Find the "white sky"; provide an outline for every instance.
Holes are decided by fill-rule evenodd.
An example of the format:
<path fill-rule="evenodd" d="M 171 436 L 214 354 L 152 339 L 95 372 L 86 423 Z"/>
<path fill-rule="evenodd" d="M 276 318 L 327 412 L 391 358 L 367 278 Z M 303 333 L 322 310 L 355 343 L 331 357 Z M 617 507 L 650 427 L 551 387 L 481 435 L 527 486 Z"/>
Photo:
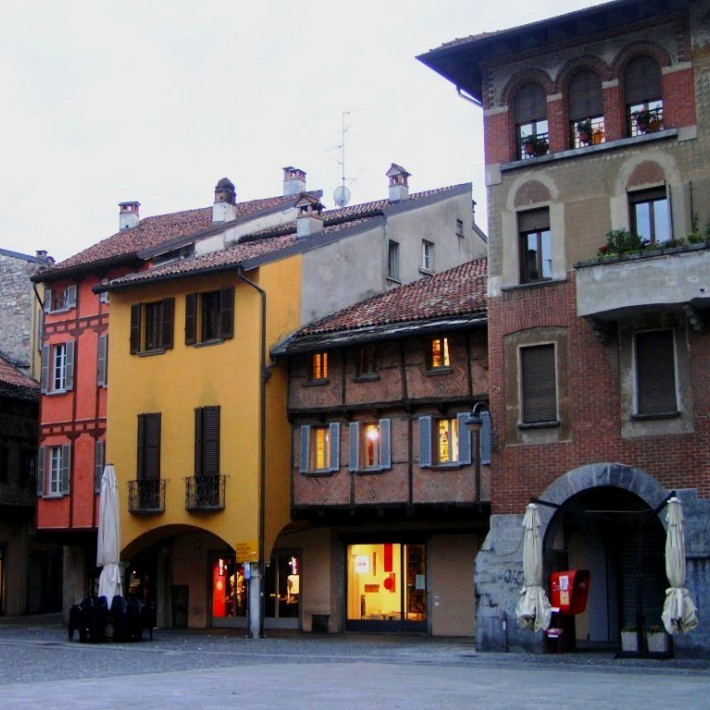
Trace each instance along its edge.
<path fill-rule="evenodd" d="M 307 171 L 308 189 L 323 189 L 326 207 L 333 207 L 332 192 L 341 182 L 340 149 L 343 112 L 346 116 L 345 173 L 353 204 L 387 196 L 386 170 L 393 161 L 411 171 L 411 192 L 472 181 L 479 225 L 486 229 L 481 109 L 457 97 L 453 86 L 414 58 L 455 38 L 512 27 L 596 4 L 593 0 L 509 0 L 500 5 L 473 0 L 357 0 L 338 2 L 319 0 L 0 0 L 0 85 L 3 100 L 0 112 L 0 247 L 31 254 L 44 248 L 59 261 L 118 231 L 118 201 L 139 200 L 142 217 L 211 205 L 216 181 L 227 176 L 236 184 L 238 201 L 282 194 L 282 166 L 292 165 Z"/>

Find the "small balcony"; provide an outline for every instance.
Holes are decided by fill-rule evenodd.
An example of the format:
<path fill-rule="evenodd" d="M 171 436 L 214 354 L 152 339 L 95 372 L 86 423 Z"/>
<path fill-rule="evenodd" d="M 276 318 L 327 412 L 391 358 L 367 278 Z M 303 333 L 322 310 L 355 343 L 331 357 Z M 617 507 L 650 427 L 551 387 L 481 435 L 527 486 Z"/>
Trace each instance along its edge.
<path fill-rule="evenodd" d="M 186 488 L 185 507 L 187 511 L 211 511 L 224 509 L 225 505 L 225 490 L 226 476 L 217 475 L 215 476 L 203 476 L 196 476 L 185 478 Z"/>
<path fill-rule="evenodd" d="M 165 504 L 165 480 L 133 480 L 129 482 L 129 512 L 137 514 L 152 514 L 164 512 Z"/>
<path fill-rule="evenodd" d="M 707 276 L 710 271 L 710 242 L 678 246 L 660 245 L 654 248 L 644 248 L 637 252 L 597 258 L 576 264 L 577 314 L 603 327 L 604 323 L 651 312 L 685 312 L 693 329 L 703 332 L 710 309 L 710 287 L 706 286 Z"/>

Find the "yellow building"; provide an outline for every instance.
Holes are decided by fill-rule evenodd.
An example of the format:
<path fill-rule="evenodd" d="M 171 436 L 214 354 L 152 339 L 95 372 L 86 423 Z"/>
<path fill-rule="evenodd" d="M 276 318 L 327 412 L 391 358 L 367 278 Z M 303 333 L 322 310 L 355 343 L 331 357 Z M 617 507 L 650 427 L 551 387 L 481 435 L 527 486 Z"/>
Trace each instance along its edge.
<path fill-rule="evenodd" d="M 479 254 L 486 246 L 472 228 L 470 184 L 408 196 L 405 173 L 395 166 L 390 199 L 326 212 L 312 192 L 294 196 L 298 220 L 229 239 L 226 229 L 165 243 L 151 255 L 153 267 L 115 279 L 98 288 L 110 292 L 111 312 L 107 460 L 115 465 L 121 492 L 122 559 L 126 565 L 127 590 L 155 604 L 158 626 L 244 625 L 252 635 L 262 635 L 265 626 L 300 628 L 300 600 L 305 581 L 296 525 L 290 519 L 291 428 L 287 417 L 287 371 L 272 365 L 268 349 L 306 322 L 402 283 Z M 397 247 L 397 274 L 392 273 L 393 244 Z M 421 262 L 425 242 L 427 263 Z"/>

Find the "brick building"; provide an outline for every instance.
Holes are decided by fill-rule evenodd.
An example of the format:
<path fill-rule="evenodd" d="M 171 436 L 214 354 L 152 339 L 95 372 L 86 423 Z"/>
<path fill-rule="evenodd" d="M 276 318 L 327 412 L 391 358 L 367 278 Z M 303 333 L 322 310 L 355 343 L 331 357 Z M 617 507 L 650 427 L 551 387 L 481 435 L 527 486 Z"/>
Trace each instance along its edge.
<path fill-rule="evenodd" d="M 486 259 L 480 259 L 393 290 L 303 327 L 271 352 L 288 360 L 288 413 L 292 426 L 291 514 L 295 521 L 289 536 L 310 570 L 303 588 L 303 625 L 306 630 L 415 631 L 441 635 L 474 635 L 473 563 L 488 527 L 490 429 L 486 409 L 480 440 L 474 439 L 466 424 L 472 407 L 486 404 L 488 391 L 488 368 L 486 330 Z"/>
<path fill-rule="evenodd" d="M 476 566 L 478 648 L 493 649 L 514 646 L 541 648 L 543 638 L 505 622 L 513 616 L 522 577 L 520 537 L 522 513 L 531 496 L 542 501 L 545 573 L 572 568 L 589 568 L 592 580 L 587 611 L 566 628 L 569 648 L 576 642 L 618 643 L 620 629 L 642 617 L 645 625 L 658 624 L 667 584 L 663 559 L 665 500 L 674 489 L 682 500 L 686 519 L 688 588 L 699 609 L 710 603 L 710 543 L 704 531 L 710 522 L 709 340 L 706 332 L 710 254 L 710 208 L 705 197 L 710 189 L 710 2 L 621 0 L 521 27 L 454 41 L 419 57 L 483 109 L 489 213 L 489 322 L 490 402 L 496 444 L 492 462 L 491 529 Z M 676 651 L 704 653 L 710 649 L 710 627 L 704 622 L 693 633 L 675 638 Z"/>

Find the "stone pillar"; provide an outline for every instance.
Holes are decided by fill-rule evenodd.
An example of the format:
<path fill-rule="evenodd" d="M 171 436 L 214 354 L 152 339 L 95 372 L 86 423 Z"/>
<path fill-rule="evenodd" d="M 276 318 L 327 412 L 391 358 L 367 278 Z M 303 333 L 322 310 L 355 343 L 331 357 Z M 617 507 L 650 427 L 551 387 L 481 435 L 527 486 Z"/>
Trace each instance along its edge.
<path fill-rule="evenodd" d="M 87 585 L 88 577 L 85 560 L 85 551 L 83 547 L 73 546 L 63 546 L 63 617 L 66 624 L 69 620 L 69 610 L 72 605 L 79 603 L 88 596 L 89 592 Z"/>
<path fill-rule="evenodd" d="M 264 596 L 263 582 L 258 563 L 251 563 L 251 575 L 249 581 L 249 615 L 248 622 L 249 636 L 252 638 L 261 638 L 261 611 L 263 607 L 263 594 Z"/>

